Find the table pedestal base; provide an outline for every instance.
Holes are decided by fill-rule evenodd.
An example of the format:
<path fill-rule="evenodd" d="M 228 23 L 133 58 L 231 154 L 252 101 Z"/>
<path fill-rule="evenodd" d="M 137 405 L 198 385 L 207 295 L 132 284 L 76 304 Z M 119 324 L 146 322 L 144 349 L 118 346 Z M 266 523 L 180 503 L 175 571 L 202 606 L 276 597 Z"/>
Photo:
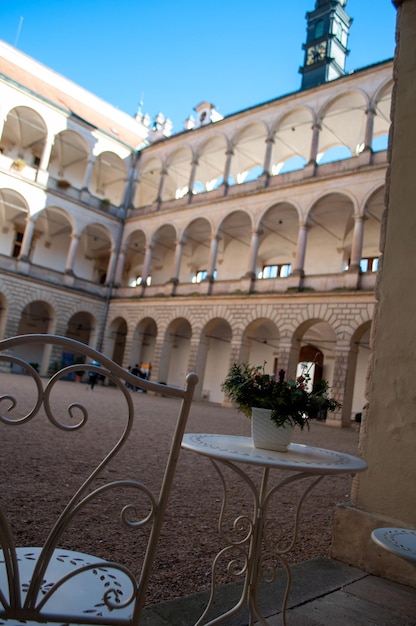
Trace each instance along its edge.
<path fill-rule="evenodd" d="M 322 479 L 323 475 L 315 476 L 305 472 L 299 472 L 288 476 L 273 486 L 269 486 L 270 467 L 263 467 L 260 485 L 256 485 L 247 473 L 230 461 L 210 459 L 221 480 L 223 491 L 223 497 L 218 527 L 221 538 L 225 544 L 213 561 L 211 592 L 207 607 L 195 626 L 212 626 L 226 622 L 230 617 L 247 605 L 249 612 L 249 626 L 253 626 L 256 621 L 263 626 L 270 626 L 258 604 L 259 582 L 271 582 L 275 581 L 282 567 L 286 573 L 286 586 L 281 605 L 282 617 L 282 625 L 286 626 L 286 609 L 291 583 L 291 571 L 286 557 L 291 552 L 297 539 L 299 516 L 302 504 L 306 496 Z M 290 537 L 281 548 L 275 534 L 280 522 L 268 518 L 268 510 L 271 498 L 286 485 L 308 479 L 308 483 L 303 489 L 291 513 L 293 517 Z M 254 507 L 252 516 L 240 515 L 234 519 L 232 529 L 238 537 L 234 538 L 224 532 L 225 520 L 229 496 L 225 475 L 221 468 L 221 464 L 240 476 L 249 489 L 253 498 Z M 243 586 L 240 597 L 233 607 L 225 613 L 207 621 L 208 616 L 215 603 L 216 590 L 219 585 L 218 580 L 221 564 L 226 561 L 227 572 L 234 577 L 243 577 Z"/>

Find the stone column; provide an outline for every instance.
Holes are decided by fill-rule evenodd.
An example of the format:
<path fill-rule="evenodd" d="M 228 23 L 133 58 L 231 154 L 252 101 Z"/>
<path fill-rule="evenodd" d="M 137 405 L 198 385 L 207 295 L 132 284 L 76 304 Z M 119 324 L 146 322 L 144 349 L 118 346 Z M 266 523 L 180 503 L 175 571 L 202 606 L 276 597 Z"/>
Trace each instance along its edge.
<path fill-rule="evenodd" d="M 299 228 L 298 235 L 296 255 L 292 272 L 292 275 L 297 275 L 304 276 L 304 267 L 306 251 L 307 239 L 307 235 L 309 227 L 307 223 L 305 222 L 299 224 Z"/>
<path fill-rule="evenodd" d="M 166 169 L 162 169 L 161 172 L 156 202 L 159 204 L 163 202 L 163 196 L 166 179 L 167 173 L 168 173 Z"/>
<path fill-rule="evenodd" d="M 334 355 L 335 360 L 334 369 L 334 374 L 331 386 L 331 395 L 342 404 L 344 403 L 345 383 L 347 379 L 350 354 L 350 347 L 347 342 L 342 342 L 338 341 L 336 345 Z M 346 418 L 342 415 L 341 411 L 332 413 L 328 412 L 326 421 L 327 425 L 342 427 L 340 426 L 351 427 L 350 415 Z"/>
<path fill-rule="evenodd" d="M 128 209 L 132 199 L 132 193 L 133 181 L 135 173 L 135 162 L 132 154 L 130 160 L 130 165 L 127 178 L 125 182 L 122 199 L 121 206 L 123 210 L 123 214 L 122 217 L 124 217 Z"/>
<path fill-rule="evenodd" d="M 38 170 L 36 174 L 36 179 L 38 183 L 44 184 L 46 183 L 48 166 L 53 145 L 54 141 L 54 136 L 48 134 L 46 140 L 42 153 Z"/>
<path fill-rule="evenodd" d="M 172 295 L 175 295 L 176 291 L 176 286 L 178 285 L 179 281 L 180 270 L 182 258 L 184 242 L 182 240 L 178 240 L 176 243 L 175 255 L 174 266 L 174 273 L 171 280 L 172 284 L 173 282 Z"/>
<path fill-rule="evenodd" d="M 364 142 L 364 151 L 368 150 L 372 151 L 373 134 L 374 128 L 374 120 L 376 113 L 375 109 L 373 107 L 369 107 L 366 111 L 367 118 L 366 119 L 366 124 Z"/>
<path fill-rule="evenodd" d="M 125 256 L 126 252 L 124 248 L 120 250 L 117 260 L 117 263 L 115 273 L 114 282 L 115 286 L 120 286 L 122 283 L 122 278 L 125 260 Z"/>
<path fill-rule="evenodd" d="M 230 368 L 233 363 L 240 363 L 241 359 L 242 338 L 242 334 L 234 334 L 232 338 L 230 346 L 229 364 Z"/>
<path fill-rule="evenodd" d="M 354 390 L 354 386 L 357 364 L 359 346 L 356 342 L 349 346 L 349 350 L 347 356 L 347 371 L 344 383 L 342 407 L 342 413 L 341 420 L 342 426 L 351 426 L 352 408 Z"/>
<path fill-rule="evenodd" d="M 106 284 L 108 284 L 112 282 L 113 274 L 115 269 L 115 265 L 117 260 L 117 256 L 116 251 L 113 247 L 111 250 L 110 257 L 107 267 L 106 280 Z"/>
<path fill-rule="evenodd" d="M 193 193 L 193 189 L 195 182 L 196 174 L 199 163 L 199 161 L 197 157 L 195 157 L 192 161 L 190 176 L 188 186 L 188 194 L 191 196 Z"/>
<path fill-rule="evenodd" d="M 79 234 L 72 234 L 71 241 L 69 248 L 65 265 L 65 273 L 73 275 L 73 271 L 76 254 L 78 248 L 79 242 Z"/>
<path fill-rule="evenodd" d="M 260 241 L 260 237 L 263 232 L 259 229 L 253 230 L 251 238 L 249 258 L 248 269 L 246 275 L 247 278 L 251 278 L 252 280 L 256 280 L 256 271 L 258 252 Z"/>
<path fill-rule="evenodd" d="M 266 139 L 266 149 L 264 163 L 264 168 L 263 175 L 267 176 L 268 178 L 271 174 L 270 172 L 271 166 L 272 154 L 275 141 L 274 137 L 270 137 Z"/>
<path fill-rule="evenodd" d="M 19 259 L 21 261 L 29 261 L 29 255 L 33 237 L 35 228 L 35 221 L 28 213 L 26 220 L 25 230 L 22 241 L 22 245 L 20 250 Z"/>
<path fill-rule="evenodd" d="M 229 179 L 230 175 L 232 158 L 234 155 L 234 150 L 230 147 L 226 152 L 226 161 L 224 171 L 224 183 L 223 183 L 226 189 L 226 191 L 229 185 Z"/>
<path fill-rule="evenodd" d="M 152 363 L 152 376 L 155 382 L 163 382 L 167 383 L 168 370 L 169 364 L 169 354 L 170 346 L 166 343 L 165 332 L 161 335 L 156 337 Z"/>
<path fill-rule="evenodd" d="M 312 140 L 310 153 L 309 164 L 316 164 L 317 154 L 318 156 L 319 138 L 321 129 L 321 125 L 319 123 L 315 123 L 312 127 Z"/>
<path fill-rule="evenodd" d="M 145 256 L 142 269 L 142 281 L 141 285 L 142 289 L 142 296 L 143 294 L 147 283 L 147 279 L 149 275 L 151 264 L 152 258 L 153 242 L 146 247 Z"/>
<path fill-rule="evenodd" d="M 364 233 L 364 215 L 355 215 L 354 220 L 354 227 L 350 259 L 349 270 L 354 271 L 360 268 L 360 263 L 362 254 L 362 250 Z"/>
<path fill-rule="evenodd" d="M 378 527 L 390 527 L 416 528 L 415 504 L 416 500 L 415 462 L 416 428 L 414 371 L 416 336 L 416 326 L 412 323 L 416 304 L 416 292 L 412 287 L 416 273 L 416 256 L 414 252 L 416 177 L 414 173 L 416 154 L 416 30 L 416 3 L 408 0 L 394 0 L 397 8 L 397 44 L 393 69 L 392 128 L 389 135 L 388 166 L 386 177 L 386 205 L 381 228 L 380 248 L 382 255 L 378 272 L 378 287 L 375 292 L 377 303 L 371 330 L 371 346 L 366 393 L 368 405 L 362 416 L 359 447 L 361 455 L 368 464 L 368 470 L 356 475 L 350 505 L 338 506 L 335 513 L 331 556 L 379 576 L 415 587 L 415 569 L 406 561 L 378 548 L 370 539 L 372 530 Z"/>
<path fill-rule="evenodd" d="M 95 162 L 95 158 L 91 158 L 88 162 L 84 178 L 83 186 L 83 190 L 87 191 L 89 189 L 89 185 L 91 180 L 92 173 Z"/>
<path fill-rule="evenodd" d="M 209 282 L 208 295 L 212 294 L 212 288 L 214 281 L 214 274 L 217 261 L 218 247 L 220 239 L 219 235 L 216 236 L 211 239 L 211 245 L 209 261 L 208 266 L 207 281 Z"/>
<path fill-rule="evenodd" d="M 299 361 L 300 343 L 296 338 L 286 337 L 282 337 L 279 341 L 278 364 L 278 370 L 283 369 L 285 372 L 285 379 L 294 379 L 296 376 L 296 369 Z"/>
<path fill-rule="evenodd" d="M 135 209 L 135 199 L 139 188 L 140 182 L 140 177 L 138 176 L 133 178 L 131 185 L 131 187 L 130 204 L 128 208 Z"/>
<path fill-rule="evenodd" d="M 197 360 L 199 347 L 200 343 L 199 339 L 200 335 L 200 329 L 197 333 L 194 328 L 193 334 L 190 340 L 190 343 L 187 372 L 197 372 Z"/>

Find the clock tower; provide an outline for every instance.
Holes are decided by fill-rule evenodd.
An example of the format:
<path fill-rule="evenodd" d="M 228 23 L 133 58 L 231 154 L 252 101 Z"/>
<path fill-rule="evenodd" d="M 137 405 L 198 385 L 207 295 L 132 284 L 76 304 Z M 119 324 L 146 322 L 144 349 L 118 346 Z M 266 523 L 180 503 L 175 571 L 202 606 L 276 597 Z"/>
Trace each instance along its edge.
<path fill-rule="evenodd" d="M 345 74 L 345 62 L 348 54 L 347 43 L 352 20 L 344 10 L 348 0 L 315 0 L 315 10 L 306 14 L 307 24 L 307 40 L 303 47 L 305 51 L 304 65 L 299 70 L 302 75 L 301 89 L 313 87 L 335 79 Z"/>

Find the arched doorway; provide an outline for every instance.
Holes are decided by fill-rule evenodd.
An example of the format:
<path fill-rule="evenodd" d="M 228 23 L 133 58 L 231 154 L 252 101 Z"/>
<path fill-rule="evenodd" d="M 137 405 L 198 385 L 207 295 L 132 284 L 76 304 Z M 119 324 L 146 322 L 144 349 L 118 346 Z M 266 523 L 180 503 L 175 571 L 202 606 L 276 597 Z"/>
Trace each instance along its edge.
<path fill-rule="evenodd" d="M 17 332 L 18 335 L 29 334 L 45 334 L 51 332 L 54 318 L 55 317 L 53 309 L 47 302 L 41 301 L 34 301 L 26 305 L 21 314 Z M 30 363 L 42 374 L 46 374 L 49 366 L 49 356 L 51 352 L 51 345 L 31 344 L 28 346 L 21 346 L 16 349 L 15 354 L 22 357 Z M 20 372 L 23 370 L 18 366 L 13 365 L 12 371 Z"/>
<path fill-rule="evenodd" d="M 221 384 L 225 378 L 228 370 L 230 358 L 232 333 L 231 327 L 226 320 L 219 318 L 215 318 L 209 322 L 202 331 L 201 336 L 198 358 L 198 362 L 201 366 L 196 370 L 202 381 L 202 398 L 214 402 L 222 403 L 224 395 L 221 389 Z"/>

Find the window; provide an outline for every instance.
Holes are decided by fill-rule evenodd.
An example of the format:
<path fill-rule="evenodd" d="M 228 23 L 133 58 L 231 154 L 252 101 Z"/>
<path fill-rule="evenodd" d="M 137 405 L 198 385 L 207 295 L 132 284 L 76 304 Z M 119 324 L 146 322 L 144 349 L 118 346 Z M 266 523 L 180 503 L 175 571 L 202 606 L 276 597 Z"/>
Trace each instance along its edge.
<path fill-rule="evenodd" d="M 191 282 L 195 284 L 203 281 L 207 278 L 208 274 L 208 271 L 204 269 L 205 270 L 198 270 L 195 275 L 191 277 Z M 214 270 L 214 275 L 213 277 L 215 281 L 217 274 L 217 270 Z"/>
<path fill-rule="evenodd" d="M 257 278 L 261 279 L 274 278 L 281 277 L 279 278 L 284 278 L 289 276 L 291 272 L 291 264 L 282 264 L 280 265 L 265 265 L 261 271 L 258 274 Z"/>
<path fill-rule="evenodd" d="M 315 37 L 313 38 L 317 39 L 323 36 L 324 32 L 324 21 L 320 20 L 322 21 L 318 21 L 315 26 Z"/>
<path fill-rule="evenodd" d="M 142 276 L 137 276 L 137 277 L 131 280 L 130 279 L 129 285 L 130 287 L 134 287 L 139 286 L 142 284 Z M 151 276 L 148 276 L 146 280 L 146 285 L 149 286 L 151 285 Z"/>
<path fill-rule="evenodd" d="M 17 231 L 16 231 L 13 245 L 12 256 L 13 258 L 17 258 L 19 255 L 21 250 L 23 238 L 23 232 Z"/>
<path fill-rule="evenodd" d="M 378 268 L 378 264 L 379 258 L 377 257 L 369 257 L 367 258 L 362 258 L 360 262 L 360 268 L 363 273 L 370 272 L 376 272 Z"/>

